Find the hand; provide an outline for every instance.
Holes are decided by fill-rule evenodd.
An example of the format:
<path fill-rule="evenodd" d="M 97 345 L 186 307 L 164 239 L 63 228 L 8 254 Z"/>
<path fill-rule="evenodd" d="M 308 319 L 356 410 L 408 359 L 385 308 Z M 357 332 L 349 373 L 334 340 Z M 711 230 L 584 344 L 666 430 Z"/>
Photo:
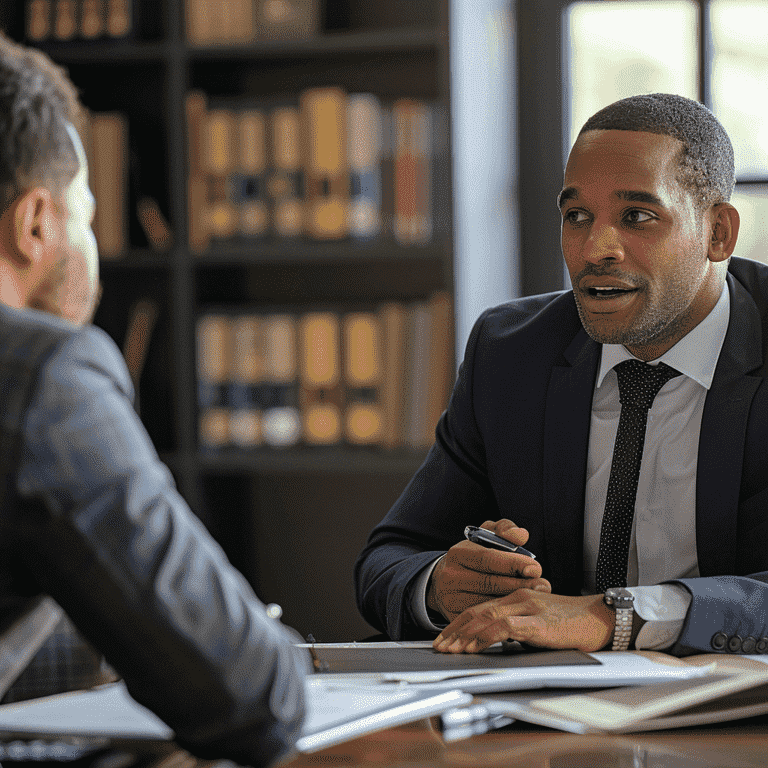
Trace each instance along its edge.
<path fill-rule="evenodd" d="M 549 593 L 552 587 L 547 580 L 541 578 L 542 568 L 538 562 L 527 556 L 490 549 L 468 541 L 462 541 L 452 547 L 434 568 L 427 590 L 427 604 L 429 608 L 440 613 L 450 621 L 459 616 L 465 609 L 499 596 L 506 596 L 522 587 Z M 481 527 L 490 530 L 517 545 L 525 545 L 528 539 L 528 532 L 511 521 L 504 519 L 496 522 L 486 521 Z"/>
<path fill-rule="evenodd" d="M 525 589 L 520 589 L 509 595 L 469 608 L 449 624 L 434 641 L 433 648 L 439 652 L 460 653 L 477 653 L 500 641 L 512 639 L 536 646 L 557 649 L 576 649 L 588 652 L 597 651 L 605 647 L 611 639 L 615 621 L 614 611 L 603 603 L 603 595 L 577 596 L 565 596 Z"/>

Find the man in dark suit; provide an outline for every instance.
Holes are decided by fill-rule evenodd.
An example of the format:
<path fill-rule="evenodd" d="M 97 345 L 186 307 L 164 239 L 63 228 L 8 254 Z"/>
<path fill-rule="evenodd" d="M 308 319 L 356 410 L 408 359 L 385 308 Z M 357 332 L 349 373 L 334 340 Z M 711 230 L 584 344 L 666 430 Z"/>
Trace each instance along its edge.
<path fill-rule="evenodd" d="M 437 427 L 436 441 L 421 469 L 370 538 L 356 565 L 357 602 L 365 618 L 393 638 L 434 635 L 437 651 L 472 652 L 509 637 L 542 647 L 594 649 L 658 648 L 680 655 L 699 652 L 763 653 L 768 645 L 768 499 L 768 386 L 765 381 L 768 334 L 768 267 L 733 257 L 740 217 L 729 201 L 734 184 L 733 151 L 724 129 L 706 107 L 682 97 L 656 94 L 622 100 L 601 110 L 586 123 L 572 149 L 558 202 L 562 216 L 562 249 L 574 290 L 520 299 L 484 312 L 472 331 L 451 400 Z M 465 525 L 482 526 L 535 553 L 537 560 L 461 541 Z M 665 376 L 650 396 L 647 425 L 635 426 L 631 394 L 660 372 Z"/>
<path fill-rule="evenodd" d="M 296 639 L 260 601 L 178 494 L 169 471 L 160 461 L 132 405 L 133 392 L 128 372 L 116 346 L 102 331 L 83 323 L 91 315 L 98 289 L 98 257 L 91 225 L 95 202 L 88 187 L 86 159 L 75 126 L 79 113 L 75 89 L 63 72 L 39 52 L 14 44 L 0 33 L 0 633 L 4 642 L 0 681 L 6 686 L 9 657 L 21 658 L 38 647 L 59 616 L 43 596 L 51 596 L 119 674 L 132 696 L 157 714 L 174 730 L 178 742 L 195 754 L 256 766 L 270 763 L 285 755 L 300 733 L 304 715 L 304 678 L 309 669 L 307 653 L 292 645 Z"/>

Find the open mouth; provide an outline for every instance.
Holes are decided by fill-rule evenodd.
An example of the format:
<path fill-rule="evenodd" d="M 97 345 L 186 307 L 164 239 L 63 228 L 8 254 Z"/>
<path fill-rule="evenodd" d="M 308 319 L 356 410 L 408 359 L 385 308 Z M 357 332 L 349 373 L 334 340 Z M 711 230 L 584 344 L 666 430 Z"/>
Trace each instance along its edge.
<path fill-rule="evenodd" d="M 636 289 L 628 289 L 609 287 L 601 288 L 603 287 L 588 287 L 585 292 L 590 296 L 598 298 L 607 299 L 627 295 L 636 291 Z"/>

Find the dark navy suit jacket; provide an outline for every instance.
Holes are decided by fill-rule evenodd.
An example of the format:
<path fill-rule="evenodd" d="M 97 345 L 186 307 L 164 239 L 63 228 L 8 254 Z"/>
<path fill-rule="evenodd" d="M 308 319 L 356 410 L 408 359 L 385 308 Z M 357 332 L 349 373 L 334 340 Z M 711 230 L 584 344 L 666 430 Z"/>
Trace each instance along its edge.
<path fill-rule="evenodd" d="M 421 569 L 463 537 L 464 526 L 507 517 L 530 532 L 528 547 L 535 552 L 555 593 L 577 595 L 582 589 L 582 551 L 586 474 L 591 405 L 601 348 L 583 330 L 571 291 L 524 298 L 485 311 L 473 328 L 450 402 L 436 429 L 436 441 L 424 463 L 383 521 L 375 528 L 355 567 L 358 604 L 366 620 L 393 638 L 424 636 L 409 608 L 410 590 Z M 768 568 L 768 374 L 768 266 L 733 257 L 727 279 L 732 304 L 729 325 L 702 417 L 696 492 L 696 533 L 700 578 L 679 580 L 694 596 L 681 638 L 671 651 L 678 654 L 713 650 L 712 637 L 768 637 L 768 586 L 761 581 Z"/>

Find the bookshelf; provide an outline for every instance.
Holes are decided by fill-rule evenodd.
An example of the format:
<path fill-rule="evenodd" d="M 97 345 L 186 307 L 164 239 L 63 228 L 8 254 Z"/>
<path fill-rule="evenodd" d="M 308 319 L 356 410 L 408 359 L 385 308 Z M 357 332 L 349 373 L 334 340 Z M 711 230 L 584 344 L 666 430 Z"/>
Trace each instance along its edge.
<path fill-rule="evenodd" d="M 316 446 L 301 443 L 279 449 L 262 445 L 244 450 L 227 446 L 215 451 L 201 450 L 198 432 L 196 329 L 199 318 L 213 307 L 262 313 L 373 310 L 386 302 L 423 303 L 437 292 L 453 292 L 450 184 L 448 26 L 448 0 L 326 0 L 319 3 L 319 30 L 309 38 L 258 39 L 244 43 L 190 44 L 184 16 L 192 0 L 132 0 L 131 27 L 125 37 L 32 42 L 27 35 L 27 3 L 5 3 L 0 11 L 0 26 L 14 39 L 35 44 L 68 69 L 89 111 L 122 113 L 128 122 L 125 248 L 115 257 L 101 259 L 104 295 L 95 320 L 122 347 L 135 303 L 150 300 L 157 311 L 139 387 L 139 413 L 160 454 L 173 472 L 181 492 L 264 600 L 282 603 L 285 621 L 322 642 L 363 637 L 374 632 L 357 616 L 352 593 L 352 564 L 369 531 L 393 503 L 425 456 L 427 447 L 335 444 Z M 265 238 L 213 240 L 201 252 L 189 246 L 189 170 L 187 100 L 190 93 L 203 92 L 213 106 L 234 102 L 270 103 L 329 85 L 351 93 L 374 93 L 385 105 L 407 96 L 432 106 L 434 141 L 430 168 L 432 232 L 426 243 L 408 245 L 387 233 L 367 241 Z M 137 216 L 138 201 L 151 198 L 174 236 L 169 248 L 154 249 Z M 452 341 L 448 361 L 451 372 L 454 364 Z"/>

